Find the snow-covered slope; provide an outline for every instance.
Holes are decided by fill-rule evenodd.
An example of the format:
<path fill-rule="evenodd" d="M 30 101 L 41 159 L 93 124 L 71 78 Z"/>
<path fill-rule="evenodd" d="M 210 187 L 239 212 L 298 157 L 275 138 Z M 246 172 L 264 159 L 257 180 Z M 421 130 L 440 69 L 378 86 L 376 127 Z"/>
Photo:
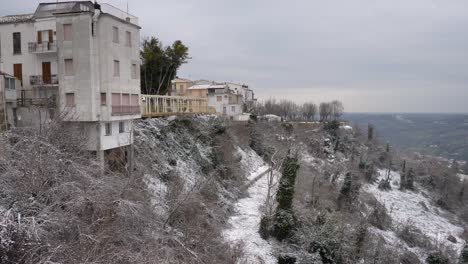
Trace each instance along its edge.
<path fill-rule="evenodd" d="M 392 189 L 388 191 L 378 189 L 378 183 L 366 185 L 363 191 L 373 194 L 378 201 L 385 206 L 392 220 L 392 230 L 386 231 L 372 229 L 377 233 L 383 236 L 388 243 L 396 247 L 405 247 L 410 251 L 416 254 L 423 262 L 428 254 L 427 249 L 416 247 L 411 247 L 397 237 L 395 231 L 406 225 L 416 228 L 421 231 L 423 235 L 430 239 L 433 247 L 438 247 L 443 250 L 447 249 L 458 252 L 461 250 L 464 244 L 461 236 L 464 230 L 461 226 L 457 225 L 455 216 L 437 207 L 433 206 L 427 194 L 420 188 L 416 191 L 411 191 L 407 190 L 403 191 L 399 190 L 400 173 L 396 172 L 391 172 L 391 183 Z M 379 180 L 385 178 L 386 170 L 379 170 Z M 451 236 L 456 237 L 456 243 L 451 242 L 447 238 Z"/>
<path fill-rule="evenodd" d="M 258 232 L 261 215 L 261 207 L 265 202 L 268 186 L 268 178 L 265 174 L 249 187 L 247 197 L 238 200 L 234 207 L 236 211 L 230 218 L 228 222 L 228 228 L 223 234 L 226 240 L 233 244 L 239 243 L 243 246 L 244 254 L 243 262 L 247 263 L 259 263 L 272 264 L 276 263 L 276 259 L 272 254 L 272 246 L 268 241 L 261 238 Z M 254 151 L 250 150 L 246 152 L 239 148 L 238 151 L 242 158 L 240 163 L 249 171 L 248 180 L 252 181 L 262 174 L 268 171 L 268 167 Z"/>

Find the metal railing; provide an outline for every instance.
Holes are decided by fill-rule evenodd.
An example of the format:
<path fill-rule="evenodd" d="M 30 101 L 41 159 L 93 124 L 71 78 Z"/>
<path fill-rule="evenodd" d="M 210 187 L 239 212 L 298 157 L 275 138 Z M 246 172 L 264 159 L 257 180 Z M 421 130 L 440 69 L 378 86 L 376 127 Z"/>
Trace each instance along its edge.
<path fill-rule="evenodd" d="M 57 105 L 57 97 L 54 95 L 47 97 L 38 97 L 34 95 L 33 91 L 29 90 L 21 90 L 20 92 L 20 96 L 17 100 L 18 105 L 23 107 L 32 106 L 38 106 L 50 108 L 55 108 Z"/>
<path fill-rule="evenodd" d="M 50 42 L 47 41 L 43 42 L 39 42 L 41 43 L 33 42 L 28 43 L 28 49 L 30 53 L 41 53 L 56 52 L 57 50 L 57 46 L 55 42 Z"/>
<path fill-rule="evenodd" d="M 156 117 L 174 115 L 207 114 L 211 114 L 216 112 L 214 108 L 209 107 L 207 98 L 176 96 L 147 95 L 146 95 L 142 95 L 142 117 Z"/>
<path fill-rule="evenodd" d="M 49 80 L 44 81 L 43 75 L 31 75 L 30 78 L 30 84 L 34 86 L 48 86 L 46 85 L 52 86 L 57 85 L 59 84 L 58 77 L 56 74 L 52 74 L 54 75 L 51 75 Z"/>
<path fill-rule="evenodd" d="M 136 114 L 140 114 L 140 107 L 139 105 L 133 106 L 135 105 L 112 105 L 112 115 L 125 115 Z"/>

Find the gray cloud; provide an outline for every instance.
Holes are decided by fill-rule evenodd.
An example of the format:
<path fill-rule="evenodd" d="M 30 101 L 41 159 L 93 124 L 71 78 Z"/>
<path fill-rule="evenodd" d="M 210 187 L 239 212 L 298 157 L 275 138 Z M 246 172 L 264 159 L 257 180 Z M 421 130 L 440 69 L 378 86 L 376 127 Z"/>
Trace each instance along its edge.
<path fill-rule="evenodd" d="M 183 0 L 172 1 L 128 0 L 130 12 L 139 16 L 143 36 L 155 35 L 168 44 L 179 38 L 188 45 L 193 59 L 181 69 L 179 75 L 186 77 L 244 82 L 250 84 L 261 98 L 275 97 L 292 99 L 301 102 L 308 100 L 318 102 L 322 100 L 341 99 L 349 111 L 434 112 L 468 112 L 468 105 L 465 101 L 468 95 L 468 1 L 460 0 L 395 0 L 391 1 L 373 0 L 340 1 L 336 0 L 293 0 L 289 1 L 263 0 L 250 1 L 202 0 L 195 1 Z M 0 0 L 0 14 L 32 12 L 37 1 Z M 115 0 L 109 2 L 125 10 L 127 1 Z"/>

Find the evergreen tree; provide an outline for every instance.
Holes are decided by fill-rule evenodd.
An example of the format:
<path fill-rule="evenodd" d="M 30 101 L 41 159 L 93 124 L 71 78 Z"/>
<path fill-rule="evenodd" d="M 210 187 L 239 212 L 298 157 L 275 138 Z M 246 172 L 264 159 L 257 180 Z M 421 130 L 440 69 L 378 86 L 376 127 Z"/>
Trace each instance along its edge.
<path fill-rule="evenodd" d="M 413 190 L 414 190 L 414 181 L 415 173 L 413 169 L 411 168 L 410 168 L 406 176 L 406 189 Z"/>
<path fill-rule="evenodd" d="M 281 241 L 289 237 L 291 232 L 294 227 L 295 223 L 295 217 L 292 209 L 292 205 L 294 193 L 294 187 L 298 169 L 299 169 L 299 166 L 297 158 L 288 156 L 285 160 L 282 175 L 277 192 L 276 199 L 278 203 L 273 226 L 273 230 L 272 235 L 276 238 Z"/>
<path fill-rule="evenodd" d="M 461 253 L 459 261 L 459 264 L 468 264 L 468 241 L 465 241 L 465 245 Z"/>
<path fill-rule="evenodd" d="M 368 139 L 369 141 L 373 140 L 374 134 L 374 128 L 372 124 L 368 124 Z"/>

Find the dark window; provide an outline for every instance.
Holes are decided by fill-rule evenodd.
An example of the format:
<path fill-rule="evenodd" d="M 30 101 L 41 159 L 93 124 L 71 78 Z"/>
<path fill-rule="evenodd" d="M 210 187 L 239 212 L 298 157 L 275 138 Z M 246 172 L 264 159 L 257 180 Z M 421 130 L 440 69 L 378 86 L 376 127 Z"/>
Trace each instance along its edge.
<path fill-rule="evenodd" d="M 101 105 L 104 105 L 102 106 L 106 105 L 106 93 L 101 93 L 100 100 L 101 98 Z"/>
<path fill-rule="evenodd" d="M 119 122 L 119 133 L 124 133 L 125 131 L 125 127 L 124 122 Z"/>
<path fill-rule="evenodd" d="M 14 32 L 13 35 L 13 53 L 16 54 L 21 54 L 21 33 L 19 32 Z"/>
<path fill-rule="evenodd" d="M 111 123 L 106 123 L 105 126 L 105 134 L 106 136 L 110 136 L 112 134 L 112 130 Z"/>

